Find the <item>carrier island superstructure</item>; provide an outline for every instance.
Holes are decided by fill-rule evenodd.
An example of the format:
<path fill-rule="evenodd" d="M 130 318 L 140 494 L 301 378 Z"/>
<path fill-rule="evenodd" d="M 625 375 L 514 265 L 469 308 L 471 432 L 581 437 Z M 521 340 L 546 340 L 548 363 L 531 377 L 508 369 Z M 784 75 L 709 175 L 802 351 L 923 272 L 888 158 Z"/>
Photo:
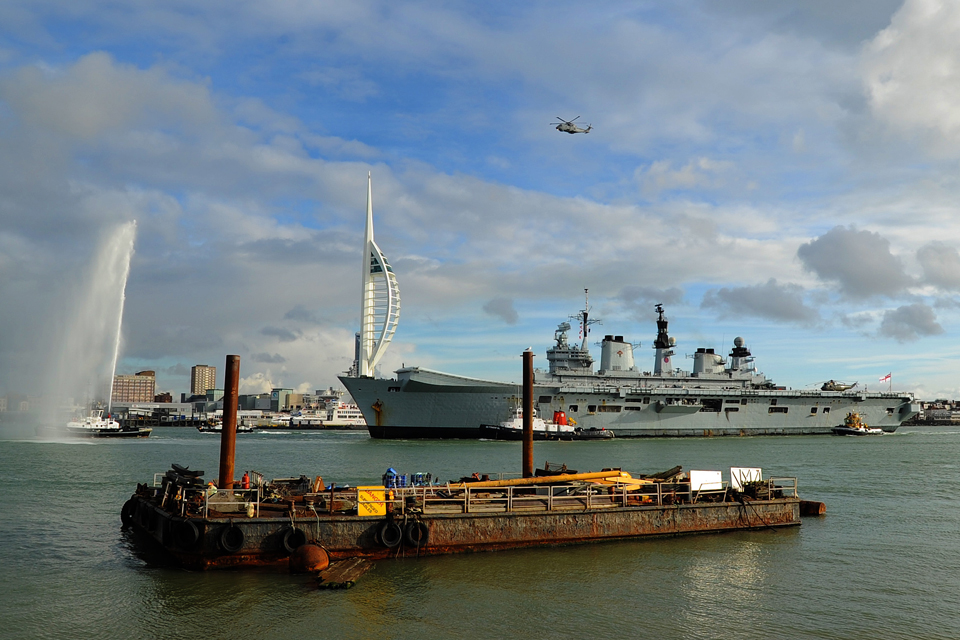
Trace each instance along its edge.
<path fill-rule="evenodd" d="M 825 384 L 821 389 L 791 389 L 778 386 L 757 370 L 753 358 L 743 339 L 737 336 L 726 359 L 711 348 L 698 348 L 694 354 L 692 372 L 674 368 L 675 340 L 668 334 L 668 322 L 662 305 L 656 305 L 657 325 L 652 371 L 641 371 L 635 364 L 633 345 L 619 335 L 606 335 L 601 342 L 601 356 L 598 370 L 586 342 L 590 327 L 589 304 L 575 316 L 584 330 L 581 345 L 569 343 L 570 322 L 562 322 L 555 332 L 555 343 L 547 352 L 548 370 L 535 373 L 535 408 L 542 417 L 561 410 L 582 429 L 607 428 L 621 437 L 827 434 L 851 412 L 856 410 L 866 424 L 891 432 L 919 411 L 919 404 L 910 393 L 876 392 Z M 371 436 L 378 438 L 480 438 L 482 424 L 495 425 L 513 416 L 520 401 L 518 385 L 449 374 L 418 367 L 401 367 L 392 379 L 374 378 L 374 365 L 396 331 L 400 294 L 395 276 L 372 238 L 372 216 L 368 189 L 367 237 L 364 252 L 364 305 L 354 374 L 339 377 L 363 413 Z"/>

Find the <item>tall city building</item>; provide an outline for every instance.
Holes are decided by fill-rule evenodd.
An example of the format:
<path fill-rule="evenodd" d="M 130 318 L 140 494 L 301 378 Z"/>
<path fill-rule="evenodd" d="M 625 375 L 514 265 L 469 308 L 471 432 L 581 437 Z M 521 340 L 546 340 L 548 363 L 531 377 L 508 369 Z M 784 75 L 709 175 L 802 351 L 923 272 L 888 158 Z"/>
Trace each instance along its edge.
<path fill-rule="evenodd" d="M 392 339 L 398 323 L 400 311 L 400 295 L 396 277 L 390 265 L 374 240 L 372 205 L 372 180 L 368 172 L 368 186 L 365 234 L 362 267 L 362 295 L 360 336 L 357 368 L 359 377 L 373 377 L 376 366 Z"/>
<path fill-rule="evenodd" d="M 133 403 L 137 402 L 152 403 L 156 394 L 156 380 L 154 371 L 142 371 L 132 375 L 115 375 L 113 382 L 112 403 Z"/>
<path fill-rule="evenodd" d="M 191 368 L 191 395 L 205 395 L 208 389 L 213 389 L 217 388 L 216 381 L 216 367 L 205 365 L 196 365 Z"/>

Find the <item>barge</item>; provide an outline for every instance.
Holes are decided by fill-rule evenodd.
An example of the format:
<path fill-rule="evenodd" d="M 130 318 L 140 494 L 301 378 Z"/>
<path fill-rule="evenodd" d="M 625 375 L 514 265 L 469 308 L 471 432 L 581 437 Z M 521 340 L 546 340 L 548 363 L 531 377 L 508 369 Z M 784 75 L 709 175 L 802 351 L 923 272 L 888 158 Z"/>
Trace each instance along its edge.
<path fill-rule="evenodd" d="M 267 482 L 256 473 L 249 489 L 211 489 L 200 474 L 178 466 L 155 476 L 154 483 L 139 485 L 135 494 L 122 506 L 123 523 L 158 544 L 175 564 L 192 569 L 289 565 L 297 549 L 305 545 L 320 546 L 330 562 L 356 557 L 374 559 L 402 556 L 420 556 L 614 540 L 799 526 L 801 505 L 795 478 L 770 478 L 743 483 L 715 482 L 720 472 L 710 472 L 710 482 L 696 479 L 705 472 L 678 472 L 667 477 L 635 476 L 617 469 L 591 473 L 517 478 L 498 475 L 492 479 L 406 487 L 368 486 L 348 488 L 325 487 L 321 478 L 285 478 Z"/>
<path fill-rule="evenodd" d="M 801 513 L 810 507 L 799 499 L 796 478 L 764 478 L 759 468 L 731 468 L 727 482 L 720 471 L 683 471 L 680 466 L 658 474 L 635 476 L 618 468 L 580 474 L 563 467 L 533 469 L 532 351 L 524 352 L 523 460 L 521 477 L 478 473 L 439 485 L 430 475 L 414 474 L 409 480 L 391 469 L 375 484 L 354 487 L 326 485 L 322 478 L 303 475 L 266 481 L 261 473 L 247 471 L 239 483 L 234 478 L 234 465 L 239 356 L 227 356 L 224 413 L 218 482 L 204 480 L 204 472 L 175 464 L 167 472 L 155 474 L 152 483 L 141 484 L 120 510 L 123 524 L 162 550 L 169 560 L 191 569 L 274 566 L 321 572 L 333 562 L 344 563 L 405 556 L 420 556 L 617 540 L 799 526 Z"/>

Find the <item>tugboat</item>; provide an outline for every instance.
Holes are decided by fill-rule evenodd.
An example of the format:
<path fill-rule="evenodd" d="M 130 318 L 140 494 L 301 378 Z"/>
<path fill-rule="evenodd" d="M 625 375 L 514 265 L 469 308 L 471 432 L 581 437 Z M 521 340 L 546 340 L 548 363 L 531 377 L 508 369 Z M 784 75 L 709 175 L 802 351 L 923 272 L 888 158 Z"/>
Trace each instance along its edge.
<path fill-rule="evenodd" d="M 537 414 L 535 409 L 532 420 L 533 440 L 603 440 L 615 437 L 614 431 L 607 429 L 584 429 L 569 423 L 568 419 L 563 411 L 556 411 L 552 422 L 547 422 Z M 517 407 L 512 418 L 495 425 L 480 425 L 481 438 L 500 440 L 523 440 L 523 410 Z"/>
<path fill-rule="evenodd" d="M 105 418 L 103 409 L 98 409 L 90 412 L 88 416 L 67 423 L 66 428 L 69 434 L 85 437 L 148 437 L 153 429 L 144 427 L 122 427 L 118 421 L 112 419 L 109 415 Z"/>
<path fill-rule="evenodd" d="M 872 428 L 862 421 L 860 414 L 856 412 L 849 412 L 846 417 L 843 424 L 832 428 L 832 432 L 836 435 L 852 435 L 856 436 L 871 435 L 883 435 L 884 431 L 879 428 Z"/>

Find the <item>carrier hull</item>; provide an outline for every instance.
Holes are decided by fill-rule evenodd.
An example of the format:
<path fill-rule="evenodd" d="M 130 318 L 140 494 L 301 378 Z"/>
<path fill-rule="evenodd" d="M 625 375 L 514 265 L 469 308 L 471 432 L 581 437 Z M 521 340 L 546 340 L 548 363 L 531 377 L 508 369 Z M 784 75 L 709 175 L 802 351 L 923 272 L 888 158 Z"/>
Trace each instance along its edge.
<path fill-rule="evenodd" d="M 746 390 L 740 389 L 611 387 L 600 391 L 582 386 L 534 385 L 535 407 L 541 416 L 562 410 L 582 428 L 612 428 L 618 437 L 667 437 L 831 434 L 839 419 L 851 411 L 858 411 L 868 423 L 891 433 L 920 409 L 911 394 L 854 391 L 834 392 L 799 390 Z M 520 399 L 516 385 L 468 378 L 417 368 L 399 369 L 396 380 L 340 377 L 365 417 L 372 438 L 481 438 L 480 424 L 497 424 L 509 418 Z"/>

